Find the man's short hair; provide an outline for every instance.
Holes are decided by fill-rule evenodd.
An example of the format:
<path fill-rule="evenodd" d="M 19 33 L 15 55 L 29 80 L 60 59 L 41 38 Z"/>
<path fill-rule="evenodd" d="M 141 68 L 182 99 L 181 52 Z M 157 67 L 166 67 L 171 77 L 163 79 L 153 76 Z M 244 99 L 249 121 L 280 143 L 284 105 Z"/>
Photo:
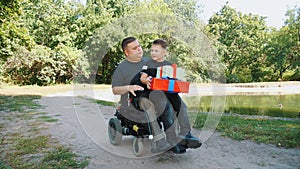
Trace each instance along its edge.
<path fill-rule="evenodd" d="M 167 49 L 167 44 L 164 40 L 160 39 L 156 39 L 158 40 L 155 40 L 151 43 L 154 45 L 160 45 L 162 48 Z"/>
<path fill-rule="evenodd" d="M 125 51 L 125 49 L 129 43 L 130 43 L 137 40 L 135 37 L 128 37 L 124 39 L 123 38 L 122 44 L 121 44 L 123 52 Z"/>

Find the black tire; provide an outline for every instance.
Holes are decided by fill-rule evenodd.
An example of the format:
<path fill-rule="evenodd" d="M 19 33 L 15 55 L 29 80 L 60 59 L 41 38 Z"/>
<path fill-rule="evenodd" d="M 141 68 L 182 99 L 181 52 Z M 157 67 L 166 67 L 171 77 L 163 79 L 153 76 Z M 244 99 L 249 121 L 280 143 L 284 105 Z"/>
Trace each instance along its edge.
<path fill-rule="evenodd" d="M 110 118 L 108 125 L 108 134 L 110 141 L 111 144 L 116 146 L 121 144 L 122 139 L 122 129 L 121 124 L 119 120 L 120 119 L 114 118 Z"/>
<path fill-rule="evenodd" d="M 142 143 L 142 138 L 134 138 L 133 145 L 133 151 L 136 157 L 140 157 L 142 154 L 144 150 L 143 141 Z"/>

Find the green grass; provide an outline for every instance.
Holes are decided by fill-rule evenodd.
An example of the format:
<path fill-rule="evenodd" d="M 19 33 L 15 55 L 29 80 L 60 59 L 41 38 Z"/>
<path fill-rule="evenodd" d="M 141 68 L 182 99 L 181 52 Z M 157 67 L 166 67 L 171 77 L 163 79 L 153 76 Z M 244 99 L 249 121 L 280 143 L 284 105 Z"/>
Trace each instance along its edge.
<path fill-rule="evenodd" d="M 70 149 L 62 147 L 58 147 L 55 151 L 52 152 L 47 154 L 43 160 L 43 161 L 45 168 L 50 168 L 48 169 L 55 168 L 66 168 L 67 165 L 68 167 L 69 168 L 83 168 L 87 166 L 89 162 L 88 162 L 87 158 L 79 162 L 75 159 L 79 157 L 76 154 L 72 153 Z"/>
<path fill-rule="evenodd" d="M 46 112 L 40 112 L 41 107 L 36 100 L 41 98 L 38 96 L 29 96 L 0 96 L 0 105 L 1 103 L 0 111 L 2 115 L 0 118 L 0 159 L 0 168 L 7 169 L 17 168 L 20 169 L 32 169 L 41 168 L 45 169 L 60 168 L 84 168 L 89 164 L 88 158 L 79 156 L 70 149 L 62 145 L 55 139 L 48 135 L 44 135 L 41 131 L 44 127 L 43 123 L 48 122 L 57 122 L 58 120 L 51 116 L 48 116 Z"/>
<path fill-rule="evenodd" d="M 3 169 L 14 169 L 12 168 L 4 163 L 5 162 L 0 161 L 0 168 Z"/>
<path fill-rule="evenodd" d="M 98 100 L 94 101 L 98 104 L 100 104 L 106 106 L 115 106 L 115 102 L 112 102 L 100 100 Z"/>
<path fill-rule="evenodd" d="M 114 106 L 117 104 L 115 102 L 100 100 L 94 99 L 82 97 L 84 99 L 86 99 L 93 103 L 96 103 L 100 105 L 107 106 Z M 79 105 L 75 103 L 74 105 Z"/>
<path fill-rule="evenodd" d="M 300 148 L 300 121 L 285 120 L 281 120 L 258 118 L 246 118 L 238 116 L 222 116 L 220 122 L 217 127 L 217 131 L 222 132 L 222 135 L 232 138 L 236 140 L 250 140 L 254 141 L 258 143 L 264 143 L 273 144 L 279 147 L 292 148 Z M 204 125 L 206 118 L 207 118 L 207 114 L 198 113 L 194 125 L 195 128 L 201 129 Z"/>
<path fill-rule="evenodd" d="M 39 150 L 47 148 L 50 145 L 46 144 L 49 142 L 49 138 L 48 136 L 40 135 L 39 136 L 29 137 L 14 138 L 15 145 L 14 146 L 15 151 L 10 152 L 12 156 L 17 156 L 29 154 L 34 154 L 39 152 Z"/>
<path fill-rule="evenodd" d="M 6 96 L 0 95 L 0 102 L 1 108 L 0 106 L 0 111 L 4 111 L 13 112 L 13 111 L 20 112 L 25 112 L 29 110 L 30 109 L 34 109 L 41 108 L 41 105 L 40 105 L 33 100 L 39 99 L 42 97 L 40 96 L 31 95 L 13 96 Z"/>
<path fill-rule="evenodd" d="M 42 120 L 44 122 L 56 122 L 59 120 L 54 118 L 51 116 L 44 115 L 42 116 L 38 116 L 38 119 Z"/>
<path fill-rule="evenodd" d="M 29 169 L 41 168 L 45 169 L 60 168 L 82 168 L 86 167 L 89 163 L 88 158 L 84 158 L 72 152 L 72 150 L 61 145 L 57 146 L 48 143 L 52 142 L 49 137 L 45 136 L 37 136 L 30 138 L 23 138 L 17 139 L 17 143 L 12 147 L 5 157 L 5 163 L 0 161 L 0 166 L 8 168 L 10 167 L 13 168 L 23 169 L 31 168 Z M 51 146 L 51 148 L 48 147 Z"/>
<path fill-rule="evenodd" d="M 236 140 L 251 140 L 257 143 L 262 143 L 273 144 L 279 147 L 292 148 L 300 148 L 300 121 L 294 120 L 283 120 L 260 118 L 245 118 L 241 116 L 230 116 L 222 116 L 216 130 L 222 133 L 223 136 L 229 137 Z M 201 113 L 194 113 L 190 112 L 189 115 L 191 121 L 195 121 L 193 127 L 198 129 L 202 129 L 207 118 L 207 114 Z M 95 101 L 100 105 L 114 106 L 114 103 L 100 100 Z"/>

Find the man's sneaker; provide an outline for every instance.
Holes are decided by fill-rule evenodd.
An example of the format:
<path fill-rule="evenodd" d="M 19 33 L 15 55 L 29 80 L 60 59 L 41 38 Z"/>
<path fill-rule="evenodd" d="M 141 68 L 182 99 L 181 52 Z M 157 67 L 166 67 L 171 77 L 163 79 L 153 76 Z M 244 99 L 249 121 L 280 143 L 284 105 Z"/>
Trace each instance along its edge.
<path fill-rule="evenodd" d="M 169 148 L 170 150 L 171 145 L 164 139 L 162 139 L 155 142 L 152 142 L 151 147 L 151 151 L 152 153 L 156 153 L 168 150 Z"/>
<path fill-rule="evenodd" d="M 187 147 L 188 148 L 197 148 L 201 147 L 202 143 L 200 139 L 194 136 L 189 132 L 186 136 L 179 136 L 179 139 L 181 139 L 180 144 Z"/>
<path fill-rule="evenodd" d="M 173 153 L 177 154 L 181 154 L 186 152 L 186 147 L 180 144 L 177 144 L 171 149 Z"/>

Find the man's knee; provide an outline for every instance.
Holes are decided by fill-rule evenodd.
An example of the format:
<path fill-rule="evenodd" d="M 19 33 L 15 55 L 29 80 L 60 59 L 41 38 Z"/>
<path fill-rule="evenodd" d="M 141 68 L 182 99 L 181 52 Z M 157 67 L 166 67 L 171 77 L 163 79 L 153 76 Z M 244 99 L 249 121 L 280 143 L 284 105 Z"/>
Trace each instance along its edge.
<path fill-rule="evenodd" d="M 144 110 L 144 111 L 154 107 L 153 103 L 148 99 L 143 97 L 139 98 L 139 105 L 142 110 Z"/>
<path fill-rule="evenodd" d="M 149 96 L 149 100 L 155 105 L 156 112 L 161 115 L 164 111 L 166 107 L 168 101 L 164 92 L 160 91 L 152 91 Z"/>

